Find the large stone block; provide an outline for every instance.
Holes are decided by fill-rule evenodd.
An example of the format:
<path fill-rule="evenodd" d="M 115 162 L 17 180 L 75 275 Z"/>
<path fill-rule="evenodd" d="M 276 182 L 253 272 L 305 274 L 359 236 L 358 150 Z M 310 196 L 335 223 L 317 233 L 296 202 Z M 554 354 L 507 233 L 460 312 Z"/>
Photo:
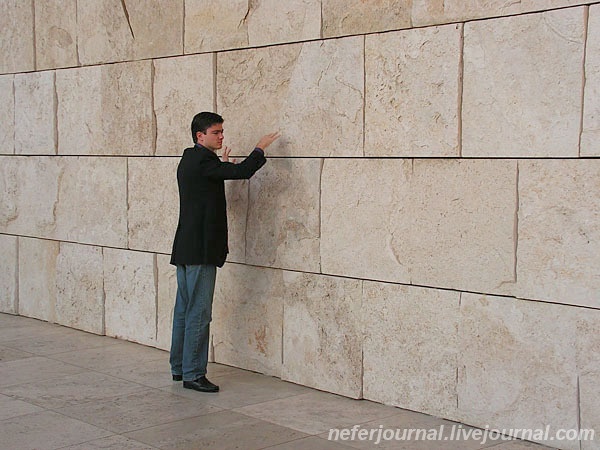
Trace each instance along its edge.
<path fill-rule="evenodd" d="M 323 273 L 379 280 L 483 292 L 506 291 L 514 284 L 515 258 L 516 162 L 507 160 L 336 160 L 325 160 L 322 179 L 321 224 L 321 260 Z M 372 180 L 386 180 L 380 184 Z"/>
<path fill-rule="evenodd" d="M 227 202 L 228 240 L 229 253 L 226 259 L 230 262 L 238 262 L 242 263 L 246 262 L 246 253 L 248 210 L 249 180 L 229 180 L 225 182 L 225 190 Z"/>
<path fill-rule="evenodd" d="M 73 67 L 78 65 L 77 37 L 77 0 L 68 0 L 58 2 L 54 0 L 35 0 L 35 32 L 36 62 L 37 70 L 67 67 Z"/>
<path fill-rule="evenodd" d="M 576 322 L 573 326 L 577 331 L 577 373 L 581 375 L 589 374 L 593 372 L 600 373 L 600 354 L 597 350 L 600 346 L 600 310 L 580 307 L 572 307 L 576 318 Z"/>
<path fill-rule="evenodd" d="M 154 153 L 154 115 L 152 105 L 152 61 L 142 61 L 84 68 L 57 70 L 56 75 L 56 85 L 58 101 L 57 119 L 58 123 L 58 153 L 70 155 L 87 155 L 91 154 L 114 155 L 125 154 L 150 155 Z"/>
<path fill-rule="evenodd" d="M 600 405 L 600 372 L 593 372 L 581 376 L 579 382 L 580 391 L 579 396 L 581 400 L 580 412 L 581 416 L 581 420 L 580 427 L 589 438 L 584 441 L 582 433 L 581 450 L 600 450 L 600 438 L 598 430 L 600 430 L 600 410 L 597 405 Z M 590 430 L 594 430 L 594 435 L 592 440 Z"/>
<path fill-rule="evenodd" d="M 555 160 L 551 161 L 519 161 L 518 272 L 518 297 L 536 299 L 600 308 L 600 276 L 597 269 L 600 265 L 600 160 Z"/>
<path fill-rule="evenodd" d="M 157 314 L 156 260 L 154 254 L 108 248 L 104 248 L 103 253 L 104 282 L 105 298 L 105 325 L 106 335 L 139 343 L 152 346 L 156 346 Z"/>
<path fill-rule="evenodd" d="M 81 63 L 85 65 L 160 57 L 181 54 L 183 50 L 183 20 L 184 0 L 150 0 L 144 1 L 120 0 L 78 0 L 77 6 L 78 26 L 78 46 Z"/>
<path fill-rule="evenodd" d="M 467 23 L 465 27 L 464 48 L 464 82 L 462 124 L 462 155 L 480 157 L 503 156 L 536 156 L 543 157 L 578 156 L 581 113 L 581 97 L 583 77 L 584 21 L 585 8 L 573 8 L 522 16 Z"/>
<path fill-rule="evenodd" d="M 411 27 L 411 8 L 413 1 L 407 0 L 377 0 L 373 1 L 355 0 L 322 0 L 323 30 L 323 37 L 333 37 L 345 35 L 356 35 Z"/>
<path fill-rule="evenodd" d="M 456 413 L 457 396 L 456 371 L 459 355 L 458 343 L 459 307 L 460 293 L 456 292 L 364 281 L 364 294 L 362 312 L 364 319 L 364 341 L 363 345 L 364 363 L 364 398 L 442 417 L 454 417 Z"/>
<path fill-rule="evenodd" d="M 0 80 L 0 154 L 14 154 L 14 141 L 15 125 L 14 116 L 15 106 L 14 87 L 13 83 L 14 77 L 13 75 L 1 75 Z"/>
<path fill-rule="evenodd" d="M 363 353 L 362 314 L 361 310 L 362 298 L 362 281 L 295 272 L 283 272 L 283 279 L 285 293 L 283 319 L 283 360 L 282 379 L 307 386 L 353 398 L 362 398 L 362 363 Z"/>
<path fill-rule="evenodd" d="M 56 264 L 56 285 L 57 291 L 55 313 L 56 323 L 70 327 L 102 335 L 104 334 L 104 298 L 103 257 L 102 248 L 98 247 L 61 242 Z"/>
<path fill-rule="evenodd" d="M 250 7 L 248 0 L 185 0 L 185 32 L 184 43 L 185 53 L 197 53 L 244 47 L 248 46 L 248 31 L 247 18 Z"/>
<path fill-rule="evenodd" d="M 228 263 L 218 271 L 213 308 L 212 340 L 215 362 L 234 366 L 279 377 L 281 376 L 282 356 L 282 335 L 284 294 L 283 271 Z"/>
<path fill-rule="evenodd" d="M 157 257 L 158 296 L 157 313 L 157 336 L 156 347 L 168 351 L 170 350 L 172 334 L 173 313 L 176 297 L 177 288 L 176 271 L 176 267 L 170 264 L 170 255 L 159 255 Z"/>
<path fill-rule="evenodd" d="M 217 62 L 217 91 L 219 112 L 226 118 L 225 127 L 228 139 L 237 154 L 245 154 L 252 149 L 262 134 L 280 130 L 284 136 L 268 148 L 267 155 L 294 156 L 363 156 L 364 51 L 362 36 L 342 39 L 229 52 L 219 55 Z"/>
<path fill-rule="evenodd" d="M 156 155 L 180 155 L 184 149 L 193 145 L 192 137 L 190 131 L 190 124 L 195 114 L 202 111 L 212 111 L 214 107 L 214 84 L 213 55 L 195 55 L 183 57 L 154 60 L 154 110 L 156 117 Z"/>
<path fill-rule="evenodd" d="M 4 235 L 0 235 L 0 254 L 3 256 L 0 264 L 0 312 L 13 314 L 17 314 L 18 310 L 18 299 L 17 295 L 18 289 L 18 244 L 16 236 Z"/>
<path fill-rule="evenodd" d="M 56 101 L 54 85 L 55 76 L 53 71 L 16 74 L 14 79 L 15 93 L 15 115 L 14 119 L 15 133 L 15 154 L 56 154 L 56 108 Z"/>
<path fill-rule="evenodd" d="M 461 321 L 459 325 L 460 357 L 458 375 L 458 420 L 480 427 L 490 426 L 499 429 L 545 429 L 547 424 L 552 430 L 577 428 L 578 407 L 577 403 L 576 332 L 572 307 L 519 300 L 512 298 L 463 293 L 461 301 Z M 577 441 L 563 443 L 562 449 L 579 449 Z M 541 442 L 551 446 L 553 441 Z"/>
<path fill-rule="evenodd" d="M 592 5 L 589 10 L 588 29 L 586 49 L 585 72 L 584 110 L 583 123 L 583 128 L 581 136 L 581 150 L 580 154 L 583 156 L 600 156 L 600 48 L 600 5 Z"/>
<path fill-rule="evenodd" d="M 128 248 L 170 254 L 177 224 L 179 208 L 179 201 L 177 183 L 177 168 L 178 160 L 171 158 L 128 158 L 128 165 L 128 244 Z"/>
<path fill-rule="evenodd" d="M 249 209 L 246 236 L 246 262 L 255 265 L 293 269 L 311 272 L 320 272 L 319 254 L 320 236 L 320 184 L 322 159 L 299 159 L 283 158 L 270 160 L 250 181 Z"/>
<path fill-rule="evenodd" d="M 366 59 L 365 156 L 459 156 L 459 103 L 459 70 L 461 47 L 461 27 L 452 25 L 366 36 Z"/>
<path fill-rule="evenodd" d="M 18 313 L 24 316 L 36 318 L 50 322 L 54 322 L 55 314 L 56 292 L 56 263 L 59 250 L 59 243 L 55 241 L 44 240 L 31 238 L 19 237 L 18 258 L 19 302 Z"/>
<path fill-rule="evenodd" d="M 0 55 L 0 73 L 5 73 L 22 72 L 35 70 L 34 39 L 34 12 L 33 3 L 21 0 L 5 0 L 0 3 L 0 40 L 2 48 Z"/>

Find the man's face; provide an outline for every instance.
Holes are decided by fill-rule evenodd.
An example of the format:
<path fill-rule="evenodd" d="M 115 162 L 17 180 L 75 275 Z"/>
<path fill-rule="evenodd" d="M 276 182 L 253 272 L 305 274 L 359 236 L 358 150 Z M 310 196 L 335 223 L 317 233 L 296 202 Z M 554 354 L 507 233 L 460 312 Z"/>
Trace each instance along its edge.
<path fill-rule="evenodd" d="M 214 152 L 222 147 L 222 143 L 224 138 L 223 129 L 223 124 L 214 124 L 207 129 L 205 133 L 198 132 L 197 135 L 198 143 L 203 146 Z"/>

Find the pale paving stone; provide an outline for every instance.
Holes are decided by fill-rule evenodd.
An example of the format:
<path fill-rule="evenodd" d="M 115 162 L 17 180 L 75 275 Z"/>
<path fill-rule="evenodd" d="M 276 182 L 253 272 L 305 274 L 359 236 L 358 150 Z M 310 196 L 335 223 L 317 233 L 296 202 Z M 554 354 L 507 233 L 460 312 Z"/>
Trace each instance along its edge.
<path fill-rule="evenodd" d="M 519 297 L 594 307 L 600 307 L 600 275 L 597 269 L 600 265 L 600 160 L 554 160 L 550 161 L 519 161 L 519 195 L 517 291 Z"/>
<path fill-rule="evenodd" d="M 248 40 L 250 46 L 257 46 L 288 42 L 294 42 L 321 38 L 321 0 L 288 0 L 284 2 L 277 0 L 257 0 L 249 3 L 249 11 L 246 19 L 248 28 Z"/>
<path fill-rule="evenodd" d="M 104 335 L 104 304 L 103 259 L 102 248 L 98 247 L 61 242 L 56 264 L 56 283 L 57 291 L 55 313 L 55 321 L 59 324 L 97 334 Z"/>
<path fill-rule="evenodd" d="M 353 35 L 406 28 L 411 27 L 411 8 L 413 0 L 377 0 L 373 1 L 355 0 L 322 0 L 323 20 L 323 37 L 334 37 L 344 35 Z"/>
<path fill-rule="evenodd" d="M 283 158 L 270 160 L 250 181 L 248 224 L 246 232 L 246 262 L 250 264 L 315 272 L 320 272 L 319 250 L 320 232 L 320 183 L 322 160 L 316 158 L 302 159 Z"/>
<path fill-rule="evenodd" d="M 36 62 L 38 70 L 78 66 L 77 42 L 77 0 L 69 0 L 58 2 L 54 0 L 35 0 L 35 34 Z"/>
<path fill-rule="evenodd" d="M 553 430 L 577 428 L 577 418 L 576 329 L 574 325 L 574 309 L 568 306 L 547 304 L 501 297 L 461 293 L 461 320 L 459 326 L 458 407 L 458 420 L 480 427 L 491 426 L 498 429 L 544 429 L 548 424 Z M 580 447 L 576 441 L 566 442 L 562 448 L 575 450 Z M 540 442 L 552 446 L 552 441 Z"/>
<path fill-rule="evenodd" d="M 56 290 L 56 263 L 59 250 L 59 243 L 55 241 L 19 237 L 18 260 L 18 268 L 19 314 L 47 321 L 53 323 L 55 316 Z"/>
<path fill-rule="evenodd" d="M 283 277 L 285 294 L 284 299 L 283 326 L 283 365 L 281 378 L 288 381 L 353 398 L 362 398 L 362 316 L 361 308 L 362 300 L 362 281 L 311 274 L 285 271 Z"/>
<path fill-rule="evenodd" d="M 214 76 L 213 63 L 214 59 L 212 55 L 195 55 L 191 56 L 154 60 L 154 112 L 156 116 L 156 155 L 181 155 L 184 149 L 193 145 L 190 127 L 194 115 L 202 111 L 212 111 L 214 107 L 213 80 Z"/>
<path fill-rule="evenodd" d="M 323 273 L 371 279 L 485 292 L 508 291 L 514 285 L 516 186 L 516 162 L 507 160 L 405 160 L 337 160 L 325 160 L 322 178 L 321 223 L 321 260 Z M 386 180 L 376 184 L 374 180 Z"/>
<path fill-rule="evenodd" d="M 600 410 L 598 406 L 600 403 L 600 372 L 592 372 L 581 376 L 579 380 L 580 387 L 581 411 L 581 419 L 580 428 L 583 430 L 594 430 L 595 434 L 593 440 L 582 440 L 581 445 L 581 450 L 600 450 L 600 437 L 599 433 L 600 427 Z"/>
<path fill-rule="evenodd" d="M 157 299 L 155 258 L 153 254 L 117 249 L 105 248 L 103 263 L 104 270 L 105 310 L 105 321 L 106 335 L 151 346 L 156 346 L 156 305 Z"/>
<path fill-rule="evenodd" d="M 0 73 L 9 73 L 35 70 L 34 39 L 34 12 L 33 3 L 29 1 L 17 0 L 5 0 L 0 3 L 0 40 L 2 51 L 0 54 Z"/>
<path fill-rule="evenodd" d="M 14 114 L 15 108 L 14 87 L 13 83 L 14 77 L 13 75 L 0 75 L 0 144 L 0 154 L 14 154 L 14 135 L 15 131 Z"/>
<path fill-rule="evenodd" d="M 588 31 L 587 38 L 585 68 L 585 75 L 586 79 L 585 83 L 584 104 L 583 129 L 581 136 L 581 156 L 600 156 L 600 57 L 600 5 L 591 5 L 589 11 Z"/>
<path fill-rule="evenodd" d="M 213 320 L 211 328 L 215 362 L 238 367 L 274 376 L 281 376 L 282 337 L 284 292 L 283 271 L 228 263 L 223 268 L 218 270 L 213 307 Z"/>
<path fill-rule="evenodd" d="M 185 0 L 185 24 L 184 49 L 185 53 L 195 53 L 245 47 L 248 45 L 248 27 L 246 19 L 249 12 L 249 0 Z"/>
<path fill-rule="evenodd" d="M 364 398 L 403 408 L 443 417 L 456 417 L 456 369 L 459 356 L 458 340 L 459 308 L 459 292 L 454 292 L 365 281 L 362 314 L 365 323 L 363 348 L 364 360 Z"/>
<path fill-rule="evenodd" d="M 225 118 L 227 145 L 232 146 L 236 155 L 245 155 L 256 143 L 261 135 L 279 130 L 283 137 L 267 149 L 267 156 L 363 156 L 364 51 L 362 36 L 342 39 L 221 53 L 217 60 L 217 89 L 219 113 Z"/>
<path fill-rule="evenodd" d="M 5 313 L 16 314 L 18 306 L 17 289 L 18 280 L 17 276 L 18 272 L 18 260 L 17 237 L 8 235 L 0 235 L 0 254 L 3 256 L 0 264 L 0 312 Z"/>
<path fill-rule="evenodd" d="M 182 36 L 183 32 L 183 0 L 173 0 L 121 1 L 117 0 L 78 0 L 77 6 L 78 24 L 78 46 L 81 63 L 85 65 L 159 57 L 181 54 L 183 50 Z"/>
<path fill-rule="evenodd" d="M 470 23 L 465 24 L 464 53 L 464 73 L 462 155 L 482 157 L 503 156 L 538 156 L 543 157 L 578 156 L 583 72 L 583 57 L 584 7 Z"/>
<path fill-rule="evenodd" d="M 365 156 L 459 156 L 458 128 L 459 68 L 461 48 L 461 29 L 453 25 L 366 36 L 366 59 Z"/>
<path fill-rule="evenodd" d="M 159 255 L 157 257 L 158 298 L 157 311 L 157 338 L 156 347 L 164 350 L 169 351 L 171 346 L 172 333 L 173 311 L 175 303 L 177 290 L 176 267 L 170 264 L 170 255 Z"/>
<path fill-rule="evenodd" d="M 14 93 L 15 97 L 15 154 L 56 154 L 56 127 L 55 112 L 56 102 L 54 86 L 55 75 L 53 71 L 47 71 L 15 75 L 14 82 L 15 89 Z"/>
<path fill-rule="evenodd" d="M 173 158 L 128 158 L 128 226 L 129 248 L 134 249 L 165 253 L 170 253 L 177 224 L 179 208 L 179 203 L 177 183 L 177 168 L 178 160 Z"/>
<path fill-rule="evenodd" d="M 153 146 L 155 125 L 152 104 L 152 61 L 146 61 L 72 69 L 64 69 L 56 71 L 56 86 L 58 101 L 57 119 L 58 123 L 58 154 L 85 155 L 91 154 L 114 155 L 125 154 L 148 155 L 153 154 Z"/>
<path fill-rule="evenodd" d="M 588 3 L 584 0 L 521 0 L 517 1 L 495 0 L 476 1 L 452 0 L 412 0 L 412 26 L 419 26 L 452 22 L 468 21 L 474 19 L 513 15 L 536 11 L 579 5 Z"/>

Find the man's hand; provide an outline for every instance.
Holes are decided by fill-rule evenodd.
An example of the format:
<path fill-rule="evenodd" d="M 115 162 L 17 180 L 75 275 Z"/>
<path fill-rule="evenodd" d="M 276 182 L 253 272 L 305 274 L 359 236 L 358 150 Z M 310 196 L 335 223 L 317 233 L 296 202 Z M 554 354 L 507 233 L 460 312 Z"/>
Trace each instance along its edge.
<path fill-rule="evenodd" d="M 223 149 L 223 153 L 221 159 L 224 162 L 229 162 L 236 163 L 236 159 L 234 157 L 230 162 L 229 159 L 229 155 L 231 151 L 232 150 L 228 147 L 226 145 Z"/>
<path fill-rule="evenodd" d="M 259 141 L 256 146 L 264 151 L 264 150 L 282 135 L 278 132 L 274 132 L 276 133 L 271 133 L 263 136 Z"/>

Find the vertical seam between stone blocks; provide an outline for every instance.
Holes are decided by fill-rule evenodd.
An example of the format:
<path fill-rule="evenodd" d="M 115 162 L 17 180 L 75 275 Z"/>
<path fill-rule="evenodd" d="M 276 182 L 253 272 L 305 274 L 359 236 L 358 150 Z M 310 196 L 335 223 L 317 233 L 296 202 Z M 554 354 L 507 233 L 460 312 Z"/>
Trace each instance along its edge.
<path fill-rule="evenodd" d="M 457 135 L 458 153 L 459 157 L 462 157 L 463 147 L 462 143 L 463 129 L 463 119 L 462 115 L 463 105 L 464 81 L 464 36 L 465 24 L 460 24 L 459 50 L 458 86 L 457 125 Z"/>
<path fill-rule="evenodd" d="M 320 39 L 323 39 L 324 34 L 323 23 L 323 0 L 321 0 L 320 3 Z"/>
<path fill-rule="evenodd" d="M 186 7 L 186 0 L 181 0 L 183 4 L 182 13 L 183 11 L 182 18 L 182 53 L 184 56 L 186 52 L 185 49 L 185 31 L 186 29 L 185 24 L 186 14 L 186 10 L 185 5 Z"/>
<path fill-rule="evenodd" d="M 320 164 L 319 187 L 319 202 L 318 206 L 319 226 L 318 234 L 319 236 L 319 273 L 323 274 L 322 265 L 322 253 L 321 249 L 322 237 L 322 202 L 323 180 L 323 175 L 325 159 L 321 157 Z"/>
<path fill-rule="evenodd" d="M 359 316 L 360 324 L 361 346 L 361 365 L 360 388 L 360 398 L 363 399 L 364 397 L 364 352 L 365 330 L 365 321 L 362 319 L 366 316 L 363 314 L 364 300 L 364 280 L 360 280 L 361 286 L 361 302 L 360 309 L 361 313 Z"/>
<path fill-rule="evenodd" d="M 155 298 L 155 312 L 154 316 L 155 320 L 155 343 L 158 343 L 158 327 L 159 319 L 158 321 L 159 311 L 159 300 L 158 287 L 159 289 L 158 282 L 158 255 L 155 253 L 153 253 L 153 274 L 154 278 Z"/>
<path fill-rule="evenodd" d="M 19 278 L 20 280 L 19 273 L 20 262 L 19 249 L 19 243 L 20 237 L 17 235 L 15 244 L 16 246 L 16 259 L 15 282 L 15 291 L 14 304 L 15 314 L 19 315 L 19 298 L 20 300 L 19 291 Z"/>
<path fill-rule="evenodd" d="M 246 216 L 244 226 L 244 230 L 243 234 L 244 240 L 244 250 L 243 263 L 247 263 L 247 249 L 248 243 L 247 234 L 248 224 L 250 212 L 250 187 L 251 179 L 246 182 L 247 197 L 246 195 Z"/>
<path fill-rule="evenodd" d="M 366 153 L 366 102 L 367 88 L 366 57 L 366 35 L 363 35 L 363 88 L 363 102 L 362 123 L 363 127 L 362 134 L 362 156 L 364 157 Z"/>
<path fill-rule="evenodd" d="M 578 146 L 578 157 L 581 157 L 581 147 L 584 124 L 585 100 L 586 76 L 587 45 L 588 38 L 589 18 L 589 4 L 584 7 L 584 14 L 583 47 L 582 70 L 581 99 L 580 124 Z"/>
<path fill-rule="evenodd" d="M 105 256 L 104 247 L 100 247 L 102 256 L 102 304 L 101 325 L 102 335 L 106 335 L 106 299 L 105 278 L 106 277 L 105 270 Z"/>
<path fill-rule="evenodd" d="M 76 32 L 75 42 L 76 50 L 77 66 L 81 66 L 79 48 L 79 11 L 78 4 L 79 0 L 75 0 L 75 8 L 76 28 L 75 26 Z"/>
<path fill-rule="evenodd" d="M 217 60 L 217 52 L 214 52 L 213 55 L 213 104 L 213 109 L 216 113 L 218 111 L 217 96 L 217 65 L 218 61 Z"/>
<path fill-rule="evenodd" d="M 520 199 L 519 193 L 520 171 L 519 161 L 517 159 L 516 164 L 515 196 L 516 202 L 515 208 L 514 223 L 514 228 L 513 237 L 514 241 L 513 246 L 513 256 L 514 260 L 513 269 L 513 278 L 515 285 L 518 280 L 518 253 L 519 231 L 519 221 Z"/>
<path fill-rule="evenodd" d="M 155 61 L 153 59 L 150 66 L 150 79 L 151 95 L 150 102 L 151 100 L 152 118 L 152 130 L 153 134 L 152 139 L 152 153 L 155 157 L 157 153 L 157 136 L 158 132 L 157 127 L 157 118 L 155 106 Z"/>
<path fill-rule="evenodd" d="M 58 97 L 56 81 L 56 69 L 53 72 L 53 104 L 54 126 L 54 154 L 58 156 L 58 141 L 59 137 L 58 132 Z"/>
<path fill-rule="evenodd" d="M 577 389 L 576 393 L 577 397 L 576 399 L 577 409 L 577 419 L 576 417 L 577 425 L 577 430 L 581 430 L 582 426 L 581 421 L 581 399 L 580 380 L 580 376 L 578 373 L 577 378 L 576 387 Z M 578 440 L 579 445 L 579 449 L 581 450 L 581 439 Z"/>
<path fill-rule="evenodd" d="M 461 353 L 460 348 L 457 348 L 457 361 L 455 378 L 456 400 L 456 408 L 459 412 L 459 371 L 461 362 L 458 358 L 460 357 Z M 462 292 L 459 292 L 458 307 L 458 318 L 456 335 L 457 339 L 457 347 L 461 346 L 460 345 L 460 327 L 462 316 L 461 312 L 462 306 Z"/>
<path fill-rule="evenodd" d="M 33 64 L 34 70 L 37 70 L 37 37 L 36 33 L 35 12 L 35 0 L 31 0 L 32 19 L 33 35 Z"/>
<path fill-rule="evenodd" d="M 11 77 L 12 81 L 12 91 L 13 109 L 12 107 L 13 116 L 12 120 L 13 124 L 13 136 L 12 142 L 13 146 L 12 150 L 12 154 L 16 154 L 16 92 L 15 81 L 15 77 L 14 73 Z"/>
<path fill-rule="evenodd" d="M 126 248 L 129 249 L 129 234 L 130 236 L 129 229 L 129 213 L 130 209 L 129 196 L 129 157 L 125 157 L 126 169 L 126 223 Z"/>

